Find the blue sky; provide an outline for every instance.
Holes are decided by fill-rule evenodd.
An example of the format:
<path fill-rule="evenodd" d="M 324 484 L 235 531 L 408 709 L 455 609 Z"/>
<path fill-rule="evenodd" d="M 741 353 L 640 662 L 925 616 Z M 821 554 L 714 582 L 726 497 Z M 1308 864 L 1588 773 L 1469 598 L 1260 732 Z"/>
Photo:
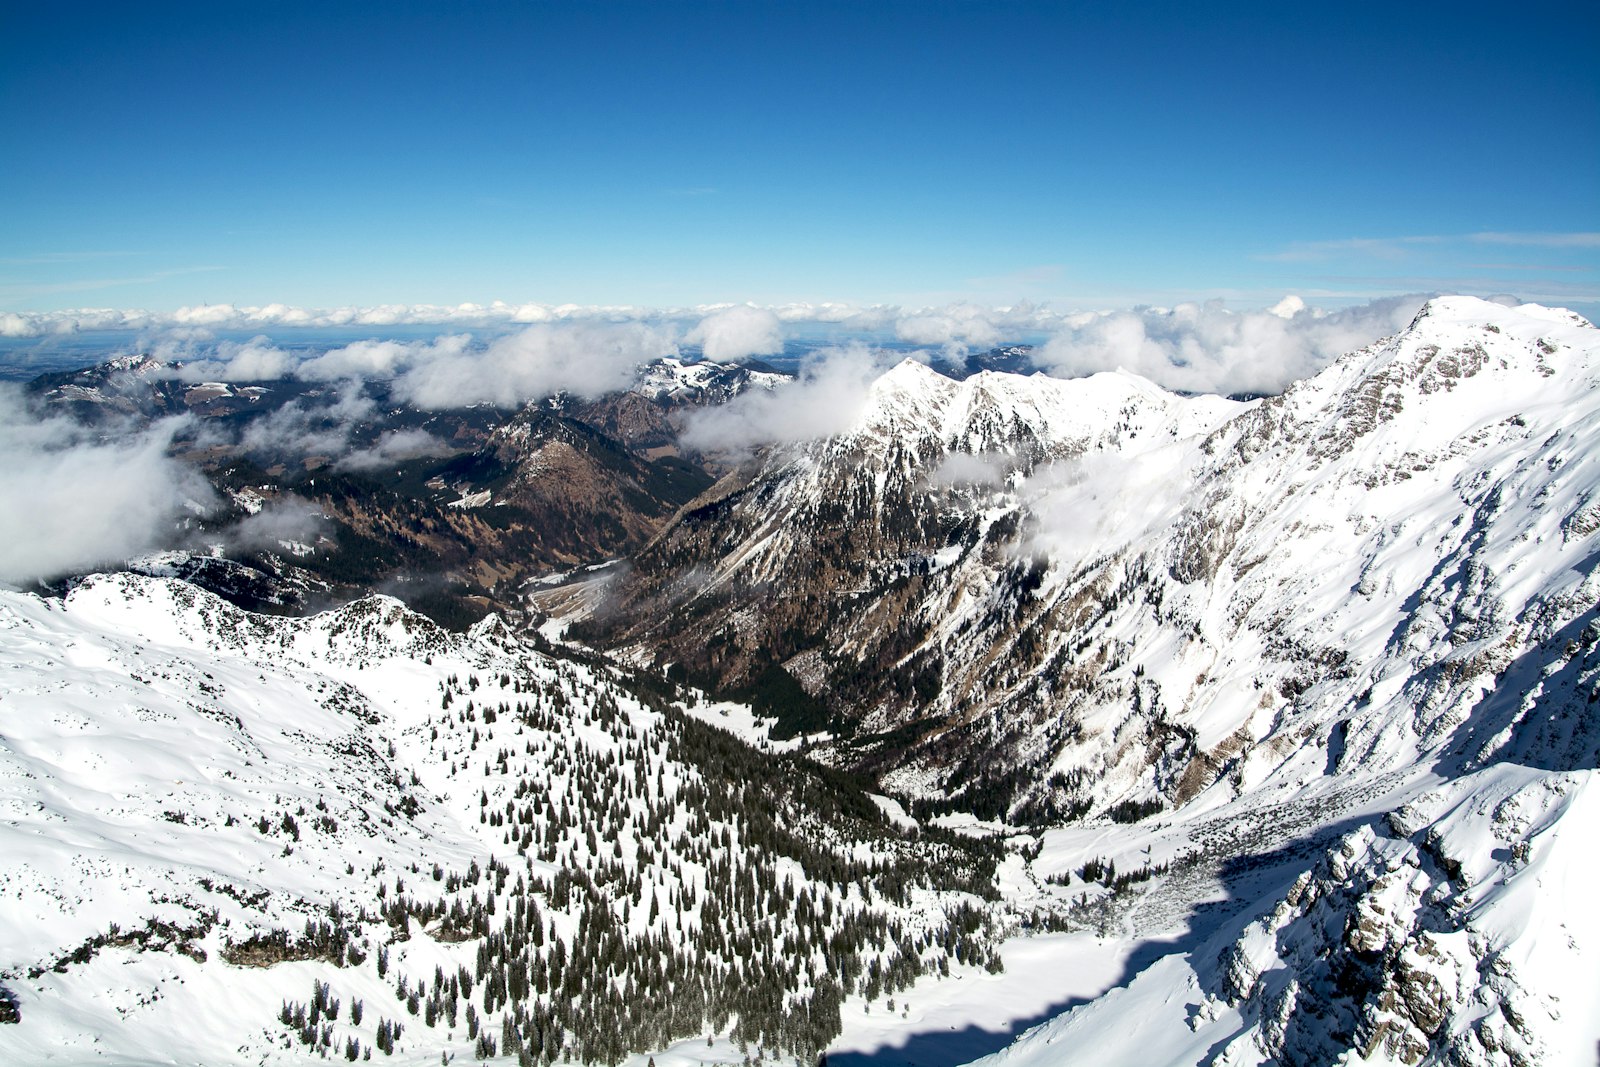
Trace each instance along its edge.
<path fill-rule="evenodd" d="M 9 146 L 0 181 L 0 310 L 284 303 L 307 306 L 517 301 L 664 306 L 732 301 L 920 304 L 1046 302 L 1058 307 L 1104 307 L 1220 297 L 1237 306 L 1264 306 L 1291 292 L 1329 306 L 1409 291 L 1503 292 L 1600 312 L 1600 9 L 1595 5 L 1340 5 L 495 3 L 9 5 L 0 18 L 0 121 Z"/>

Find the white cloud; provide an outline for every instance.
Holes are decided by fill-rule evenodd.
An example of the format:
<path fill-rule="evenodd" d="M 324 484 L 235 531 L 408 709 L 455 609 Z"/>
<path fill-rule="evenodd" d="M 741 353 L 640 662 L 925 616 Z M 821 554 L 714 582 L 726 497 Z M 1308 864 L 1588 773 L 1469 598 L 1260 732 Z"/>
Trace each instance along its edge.
<path fill-rule="evenodd" d="M 177 325 L 222 326 L 249 321 L 258 309 L 236 309 L 232 304 L 219 304 L 180 308 L 171 314 L 171 321 Z M 271 321 L 264 319 L 257 319 L 256 321 Z"/>
<path fill-rule="evenodd" d="M 888 356 L 858 343 L 819 351 L 803 365 L 797 378 L 770 390 L 753 390 L 741 394 L 725 405 L 695 410 L 689 414 L 681 439 L 688 448 L 704 451 L 746 451 L 766 444 L 816 439 L 850 429 L 860 416 L 868 401 L 870 384 L 887 368 Z"/>
<path fill-rule="evenodd" d="M 1039 468 L 1019 488 L 1031 520 L 1018 547 L 1023 556 L 1051 558 L 1072 565 L 1121 549 L 1173 520 L 1181 508 L 1188 487 L 1187 474 L 1164 449 L 1132 455 L 1096 451 Z"/>
<path fill-rule="evenodd" d="M 899 339 L 915 344 L 944 346 L 947 351 L 965 350 L 968 346 L 989 349 L 1004 340 L 1002 332 L 994 319 L 1003 317 L 994 311 L 964 304 L 957 304 L 943 309 L 922 311 L 899 318 L 895 324 L 895 332 Z"/>
<path fill-rule="evenodd" d="M 158 330 L 202 327 L 214 330 L 257 330 L 274 327 L 301 328 L 347 328 L 433 325 L 464 328 L 502 328 L 545 323 L 674 323 L 686 328 L 731 309 L 725 304 L 675 307 L 517 303 L 494 301 L 487 304 L 431 305 L 386 305 L 313 309 L 275 303 L 262 306 L 206 305 L 161 312 L 132 309 L 72 309 L 36 312 L 20 311 L 0 313 L 0 336 L 35 337 L 101 330 Z M 893 306 L 859 307 L 851 304 L 798 302 L 751 310 L 772 313 L 780 323 L 811 323 L 843 325 L 863 330 L 887 328 L 902 312 Z"/>
<path fill-rule="evenodd" d="M 10 312 L 0 315 L 0 334 L 9 337 L 38 337 L 54 335 L 68 335 L 82 331 L 105 330 L 138 330 L 160 324 L 161 317 L 139 310 L 95 309 L 75 309 L 61 311 L 39 312 Z"/>
<path fill-rule="evenodd" d="M 700 345 L 705 359 L 719 362 L 740 360 L 751 356 L 780 354 L 784 349 L 779 318 L 773 311 L 748 305 L 740 305 L 717 311 L 705 317 L 685 337 L 687 343 Z"/>
<path fill-rule="evenodd" d="M 897 307 L 880 305 L 865 307 L 833 302 L 812 303 L 800 302 L 775 306 L 771 309 L 784 324 L 800 324 L 807 323 L 843 326 L 868 332 L 889 328 L 901 312 Z"/>
<path fill-rule="evenodd" d="M 607 324 L 535 324 L 516 334 L 492 340 L 483 351 L 436 351 L 410 368 L 395 381 L 396 396 L 423 409 L 444 409 L 488 402 L 507 409 L 563 390 L 586 398 L 625 388 L 634 380 L 638 366 L 661 356 L 678 354 L 672 330 L 639 323 Z"/>
<path fill-rule="evenodd" d="M 362 382 L 349 379 L 330 401 L 319 405 L 313 400 L 295 400 L 249 422 L 241 435 L 240 442 L 247 451 L 278 457 L 339 456 L 347 450 L 351 434 L 358 424 L 377 418 L 376 403 L 365 393 Z"/>
<path fill-rule="evenodd" d="M 1014 457 L 999 455 L 982 455 L 963 452 L 953 452 L 948 454 L 938 467 L 928 476 L 929 483 L 938 487 L 951 488 L 975 486 L 996 487 L 1004 483 L 1008 475 L 1017 465 Z"/>
<path fill-rule="evenodd" d="M 202 476 L 167 456 L 167 445 L 186 420 L 169 420 L 112 444 L 63 419 L 36 420 L 27 410 L 17 389 L 0 389 L 0 453 L 6 457 L 0 468 L 0 581 L 19 585 L 122 562 L 133 555 L 177 543 L 177 521 L 190 506 L 209 509 L 215 497 Z"/>
<path fill-rule="evenodd" d="M 1120 368 L 1138 374 L 1172 390 L 1200 393 L 1279 392 L 1294 380 L 1313 374 L 1333 359 L 1404 328 L 1424 301 L 1421 297 L 1395 297 L 1329 313 L 1294 306 L 1288 299 L 1270 310 L 1234 312 L 1217 303 L 1180 305 L 1172 309 L 1143 309 L 1075 317 L 1032 355 L 1036 365 L 1049 373 L 1069 378 Z"/>
<path fill-rule="evenodd" d="M 0 313 L 0 337 L 16 338 L 37 336 L 36 328 L 30 319 L 14 312 Z"/>
<path fill-rule="evenodd" d="M 314 381 L 331 381 L 345 378 L 372 379 L 389 379 L 411 366 L 434 359 L 461 356 L 467 352 L 473 339 L 471 334 L 444 335 L 431 342 L 402 342 L 390 340 L 362 340 L 324 352 L 301 363 L 295 373 L 300 379 Z"/>
<path fill-rule="evenodd" d="M 326 352 L 303 361 L 296 370 L 295 376 L 303 380 L 316 381 L 331 381 L 349 377 L 386 379 L 392 377 L 400 367 L 409 363 L 414 346 L 391 340 L 361 340 Z"/>
<path fill-rule="evenodd" d="M 392 468 L 410 459 L 450 455 L 457 450 L 440 438 L 421 428 L 385 432 L 373 446 L 344 456 L 334 465 L 337 470 L 358 471 Z"/>
<path fill-rule="evenodd" d="M 277 380 L 289 376 L 300 362 L 293 354 L 278 347 L 262 335 L 243 343 L 224 341 L 215 344 L 208 357 L 187 362 L 179 369 L 178 376 L 185 381 L 220 381 L 229 382 Z M 152 354 L 163 359 L 172 359 L 158 347 Z"/>
<path fill-rule="evenodd" d="M 1286 296 L 1276 304 L 1267 309 L 1269 313 L 1285 319 L 1291 319 L 1301 312 L 1306 310 L 1307 306 L 1304 300 L 1297 295 L 1291 294 Z"/>
<path fill-rule="evenodd" d="M 302 498 L 292 495 L 285 495 L 271 501 L 254 514 L 248 515 L 221 533 L 230 546 L 239 549 L 281 551 L 286 541 L 314 545 L 329 525 L 318 508 Z"/>

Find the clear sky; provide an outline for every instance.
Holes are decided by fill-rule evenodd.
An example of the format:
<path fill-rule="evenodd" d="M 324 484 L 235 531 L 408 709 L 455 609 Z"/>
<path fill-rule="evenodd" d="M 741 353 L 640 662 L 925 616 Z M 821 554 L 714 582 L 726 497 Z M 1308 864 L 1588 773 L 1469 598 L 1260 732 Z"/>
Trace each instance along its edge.
<path fill-rule="evenodd" d="M 975 302 L 1100 307 L 1211 298 L 1260 307 L 1289 292 L 1329 305 L 1406 291 L 1506 292 L 1595 313 L 1600 300 L 1600 4 L 1307 5 L 936 3 L 479 3 L 4 4 L 0 20 L 0 310 L 284 303 L 306 306 L 506 300 L 668 306 L 722 301 Z"/>

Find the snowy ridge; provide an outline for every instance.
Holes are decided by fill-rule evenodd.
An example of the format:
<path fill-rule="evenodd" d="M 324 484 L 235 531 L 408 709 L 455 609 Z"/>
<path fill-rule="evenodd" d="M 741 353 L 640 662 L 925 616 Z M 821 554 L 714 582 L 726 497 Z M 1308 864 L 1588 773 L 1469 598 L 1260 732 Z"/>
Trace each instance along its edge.
<path fill-rule="evenodd" d="M 1137 771 L 1180 807 L 1153 843 L 1189 871 L 1208 869 L 1234 901 L 1232 920 L 1190 931 L 1194 944 L 1144 971 L 1126 988 L 1041 1027 L 993 1064 L 1325 1062 L 1344 1054 L 1358 1062 L 1589 1063 L 1596 1043 L 1600 933 L 1577 888 L 1594 876 L 1592 784 L 1600 758 L 1598 574 L 1590 505 L 1600 481 L 1600 339 L 1590 325 L 1538 307 L 1508 310 L 1456 298 L 1434 302 L 1405 335 L 1356 355 L 1228 424 L 1209 440 L 1190 509 L 1145 551 L 1170 569 L 1160 607 L 1190 632 L 1176 640 L 1144 625 L 1125 654 L 1146 700 L 1183 700 L 1173 721 L 1192 735 L 1194 756 L 1162 784 L 1161 765 L 1104 764 L 1103 783 Z M 1250 851 L 1300 850 L 1315 861 L 1253 876 L 1174 842 L 1207 842 L 1208 826 L 1255 809 L 1299 825 L 1267 829 Z M 1111 914 L 1159 910 L 1183 886 L 1177 877 Z M 1081 861 L 1083 848 L 1061 833 L 1053 866 Z M 1057 767 L 1095 769 L 1083 745 Z"/>
<path fill-rule="evenodd" d="M 1040 374 L 1026 376 L 985 370 L 957 382 L 916 361 L 907 358 L 872 384 L 869 403 L 856 429 L 829 444 L 832 449 L 884 447 L 933 438 L 947 451 L 981 454 L 991 450 L 1016 451 L 1026 441 L 1051 454 L 1066 455 L 1153 429 L 1170 419 L 1183 423 L 1169 432 L 1186 436 L 1206 431 L 1243 408 L 1242 404 L 1215 397 L 1183 398 L 1167 392 L 1135 375 L 1113 371 L 1078 379 L 1059 379 Z"/>
<path fill-rule="evenodd" d="M 674 357 L 663 357 L 642 367 L 637 380 L 629 390 L 659 403 L 670 404 L 721 404 L 750 388 L 772 389 L 789 380 L 787 375 L 766 370 L 752 369 L 741 365 L 704 360 L 688 363 Z"/>

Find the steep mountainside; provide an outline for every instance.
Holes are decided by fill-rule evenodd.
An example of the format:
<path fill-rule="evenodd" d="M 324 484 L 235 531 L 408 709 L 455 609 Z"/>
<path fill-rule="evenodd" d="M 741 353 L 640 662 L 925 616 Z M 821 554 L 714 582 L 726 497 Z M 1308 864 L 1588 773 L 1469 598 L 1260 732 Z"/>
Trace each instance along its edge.
<path fill-rule="evenodd" d="M 980 375 L 956 385 L 907 363 L 877 383 L 869 415 L 846 437 L 773 452 L 696 500 L 599 597 L 581 630 L 632 655 L 748 691 L 807 727 L 828 727 L 820 754 L 875 771 L 919 813 L 965 810 L 1042 825 L 1033 899 L 1069 903 L 1074 923 L 1142 945 L 1115 988 L 1037 1027 L 994 1060 L 995 1065 L 1296 1062 L 1590 1063 L 1600 1032 L 1600 929 L 1582 901 L 1596 874 L 1594 785 L 1600 750 L 1600 332 L 1569 313 L 1454 298 L 1433 301 L 1403 334 L 1346 357 L 1281 396 L 1247 404 L 1175 397 L 1118 374 L 1072 382 Z M 773 677 L 777 667 L 816 698 L 808 703 Z"/>
<path fill-rule="evenodd" d="M 834 758 L 885 772 L 895 789 L 996 815 L 1048 817 L 1133 804 L 1178 805 L 1219 780 L 1251 781 L 1311 741 L 1340 760 L 1405 762 L 1437 748 L 1501 671 L 1581 623 L 1590 597 L 1599 419 L 1596 330 L 1564 313 L 1456 299 L 1434 301 L 1402 336 L 1351 355 L 1282 396 L 1250 404 L 1169 395 L 1134 377 L 1111 374 L 1072 382 L 983 373 L 956 384 L 908 361 L 875 384 L 870 411 L 850 435 L 773 452 L 695 500 L 636 558 L 634 570 L 610 589 L 610 611 L 582 631 L 652 663 L 681 663 L 691 675 L 733 688 L 758 683 L 779 666 L 819 699 L 820 708 L 791 700 L 797 724 L 838 732 Z"/>

